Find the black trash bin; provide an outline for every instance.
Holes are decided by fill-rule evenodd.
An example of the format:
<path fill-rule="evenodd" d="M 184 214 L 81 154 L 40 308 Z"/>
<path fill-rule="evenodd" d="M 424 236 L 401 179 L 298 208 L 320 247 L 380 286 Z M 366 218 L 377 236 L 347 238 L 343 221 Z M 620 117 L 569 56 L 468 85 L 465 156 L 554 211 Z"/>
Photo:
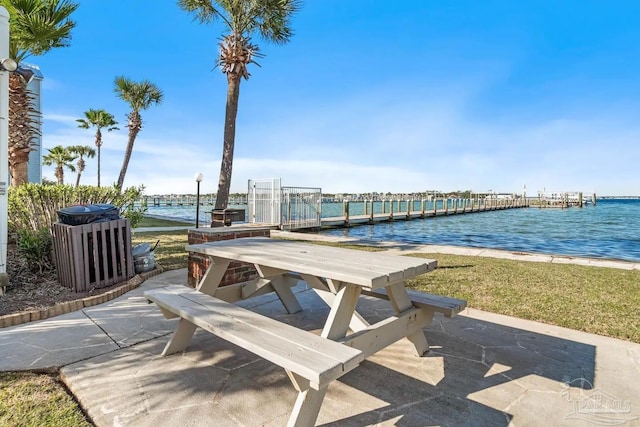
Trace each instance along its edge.
<path fill-rule="evenodd" d="M 57 211 L 59 223 L 60 222 L 64 224 L 73 226 L 93 223 L 98 222 L 103 222 L 120 219 L 119 210 L 116 206 L 108 204 L 88 204 L 86 205 L 76 205 L 63 208 Z"/>

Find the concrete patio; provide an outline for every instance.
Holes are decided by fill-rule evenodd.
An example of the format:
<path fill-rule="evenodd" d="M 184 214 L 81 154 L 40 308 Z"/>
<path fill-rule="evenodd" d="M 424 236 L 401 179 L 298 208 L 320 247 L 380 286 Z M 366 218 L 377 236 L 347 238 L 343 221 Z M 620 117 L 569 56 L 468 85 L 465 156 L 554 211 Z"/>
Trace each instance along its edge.
<path fill-rule="evenodd" d="M 380 352 L 330 386 L 318 419 L 319 426 L 540 426 L 640 425 L 640 345 L 633 343 L 470 309 L 453 319 L 437 316 L 427 331 L 432 350 L 423 358 L 413 357 L 410 344 L 405 339 Z M 147 303 L 142 294 L 145 289 L 186 282 L 186 270 L 175 270 L 150 278 L 137 289 L 107 303 L 57 317 L 0 330 L 0 371 L 60 368 L 63 379 L 97 426 L 285 426 L 297 395 L 284 370 L 207 333 L 197 332 L 189 348 L 181 355 L 159 357 L 176 320 L 165 320 L 155 305 Z M 290 316 L 273 294 L 246 301 L 244 306 L 309 330 L 319 330 L 328 310 L 318 297 L 302 284 L 295 289 L 304 311 Z M 384 301 L 363 298 L 359 310 L 372 321 L 392 308 Z"/>

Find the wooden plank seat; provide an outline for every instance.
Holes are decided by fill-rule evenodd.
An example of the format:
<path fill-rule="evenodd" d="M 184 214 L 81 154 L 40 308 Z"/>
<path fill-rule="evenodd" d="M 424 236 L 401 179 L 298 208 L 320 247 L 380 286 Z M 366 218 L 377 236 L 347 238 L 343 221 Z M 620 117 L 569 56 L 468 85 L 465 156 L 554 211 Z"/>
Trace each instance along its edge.
<path fill-rule="evenodd" d="M 144 297 L 155 303 L 164 311 L 168 311 L 205 330 L 251 352 L 308 380 L 311 388 L 319 389 L 356 367 L 364 358 L 361 351 L 303 330 L 202 293 L 182 285 L 173 285 L 168 287 L 145 291 Z M 184 349 L 165 349 L 164 356 Z"/>
<path fill-rule="evenodd" d="M 407 293 L 412 304 L 414 306 L 418 308 L 425 308 L 436 313 L 441 313 L 446 317 L 451 318 L 466 308 L 467 302 L 463 300 L 426 293 L 407 289 Z M 377 298 L 389 300 L 389 297 L 385 289 L 371 290 L 363 290 L 361 294 Z"/>
<path fill-rule="evenodd" d="M 362 351 L 270 318 L 181 285 L 173 285 L 168 287 L 145 291 L 144 296 L 150 301 L 156 303 L 166 317 L 180 317 L 178 326 L 162 354 L 164 356 L 184 350 L 187 346 L 197 326 L 213 334 L 253 353 L 285 369 L 298 394 L 287 425 L 291 427 L 314 426 L 329 383 L 355 368 L 365 357 Z"/>

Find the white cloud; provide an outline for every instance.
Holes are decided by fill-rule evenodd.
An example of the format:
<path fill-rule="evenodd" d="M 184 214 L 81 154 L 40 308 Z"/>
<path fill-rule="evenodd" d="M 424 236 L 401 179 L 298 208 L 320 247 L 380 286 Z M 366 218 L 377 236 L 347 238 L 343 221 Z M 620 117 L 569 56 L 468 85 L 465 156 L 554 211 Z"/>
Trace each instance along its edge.
<path fill-rule="evenodd" d="M 602 106 L 596 113 L 567 111 L 565 116 L 510 117 L 507 112 L 479 120 L 471 107 L 480 89 L 471 83 L 455 89 L 415 87 L 411 94 L 395 95 L 389 87 L 358 94 L 345 94 L 344 99 L 320 105 L 310 103 L 284 112 L 274 111 L 264 117 L 239 116 L 232 184 L 232 192 L 244 192 L 250 178 L 282 178 L 282 185 L 320 187 L 327 193 L 373 191 L 410 192 L 436 189 L 444 191 L 459 190 L 521 192 L 525 184 L 531 193 L 540 190 L 597 192 L 601 194 L 640 194 L 640 179 L 634 172 L 640 149 L 636 142 L 640 136 L 640 126 L 627 120 L 629 114 L 619 114 L 617 108 Z M 125 186 L 145 184 L 148 194 L 169 193 L 194 193 L 194 174 L 201 171 L 205 177 L 201 188 L 202 192 L 216 192 L 222 137 L 221 123 L 188 125 L 182 122 L 161 120 L 150 114 L 150 120 L 137 138 L 125 181 Z M 93 145 L 93 132 L 76 128 L 75 117 L 58 114 L 46 115 L 51 130 L 44 135 L 44 146 L 80 144 Z M 105 134 L 102 155 L 102 183 L 111 183 L 117 180 L 127 141 L 126 129 Z M 89 162 L 82 182 L 93 183 L 96 179 L 96 161 Z"/>
<path fill-rule="evenodd" d="M 61 114 L 51 114 L 43 113 L 43 122 L 53 122 L 73 127 L 77 127 L 78 123 L 76 121 L 79 117 Z"/>

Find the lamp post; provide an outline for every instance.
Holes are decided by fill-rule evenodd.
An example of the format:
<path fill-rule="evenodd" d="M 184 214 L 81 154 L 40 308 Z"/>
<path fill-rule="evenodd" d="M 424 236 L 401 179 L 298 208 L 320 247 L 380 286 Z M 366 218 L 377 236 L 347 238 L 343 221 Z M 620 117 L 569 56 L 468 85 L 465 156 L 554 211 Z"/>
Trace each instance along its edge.
<path fill-rule="evenodd" d="M 200 195 L 200 184 L 203 179 L 203 174 L 201 173 L 197 173 L 194 177 L 194 178 L 197 183 L 196 204 L 196 223 L 195 228 L 199 228 L 199 217 Z"/>

